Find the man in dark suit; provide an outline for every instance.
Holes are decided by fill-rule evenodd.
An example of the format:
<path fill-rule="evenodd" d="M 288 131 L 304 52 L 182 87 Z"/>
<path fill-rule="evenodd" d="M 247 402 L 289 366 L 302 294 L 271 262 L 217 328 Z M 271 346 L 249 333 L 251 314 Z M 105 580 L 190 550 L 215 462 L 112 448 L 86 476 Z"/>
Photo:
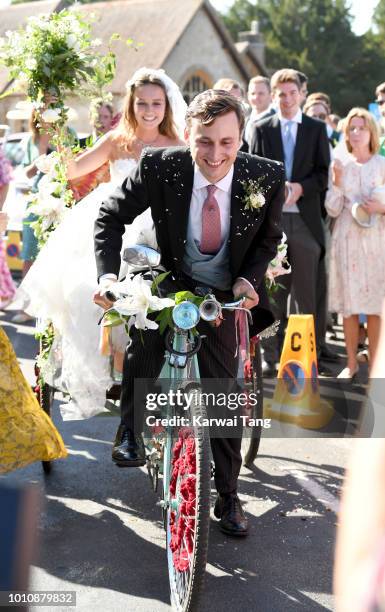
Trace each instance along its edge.
<path fill-rule="evenodd" d="M 247 96 L 251 108 L 251 112 L 246 122 L 244 133 L 244 140 L 247 141 L 255 126 L 255 123 L 260 121 L 274 114 L 277 111 L 272 107 L 271 90 L 269 78 L 259 75 L 257 75 L 249 81 Z"/>
<path fill-rule="evenodd" d="M 121 240 L 125 225 L 150 206 L 163 265 L 171 274 L 173 290 L 192 289 L 199 285 L 210 286 L 221 301 L 247 296 L 245 304 L 254 314 L 254 333 L 273 322 L 267 298 L 261 286 L 268 263 L 274 257 L 281 235 L 281 212 L 284 194 L 284 172 L 281 165 L 238 152 L 244 123 L 243 109 L 236 98 L 222 91 L 209 90 L 196 97 L 188 108 L 186 138 L 190 148 L 152 149 L 144 152 L 135 171 L 128 177 L 119 190 L 102 205 L 95 227 L 95 246 L 98 277 L 119 273 Z M 164 360 L 164 341 L 158 330 L 150 330 L 143 333 L 144 345 L 136 329 L 125 355 L 121 402 L 122 419 L 113 450 L 113 460 L 120 466 L 143 465 L 145 461 L 143 445 L 140 436 L 142 421 L 141 408 L 134 405 L 134 381 L 136 377 L 155 379 L 159 376 Z M 213 438 L 211 442 L 215 466 L 215 481 L 219 496 L 214 510 L 223 531 L 235 535 L 247 535 L 247 523 L 237 496 L 237 480 L 241 464 L 241 442 L 239 438 Z M 234 313 L 227 313 L 219 328 L 201 321 L 198 328 L 206 337 L 198 358 L 201 378 L 224 378 L 234 382 L 237 376 L 236 337 Z M 248 210 L 245 184 L 252 180 L 257 181 L 264 193 L 265 203 L 261 208 Z M 93 297 L 102 306 L 111 306 L 100 290 Z M 207 213 L 211 210 L 215 215 L 207 225 Z M 207 231 L 213 244 L 207 249 Z"/>
<path fill-rule="evenodd" d="M 268 374 L 275 374 L 275 364 L 278 360 L 283 339 L 284 323 L 286 319 L 288 295 L 295 299 L 297 312 L 314 315 L 318 350 L 320 359 L 328 358 L 328 350 L 324 344 L 325 313 L 317 311 L 317 278 L 325 251 L 325 238 L 322 220 L 321 201 L 322 195 L 327 188 L 330 157 L 328 140 L 324 123 L 306 116 L 301 111 L 301 87 L 297 72 L 290 69 L 284 69 L 275 73 L 271 79 L 273 98 L 278 108 L 278 113 L 257 124 L 249 144 L 250 153 L 285 163 L 287 196 L 283 209 L 283 227 L 287 237 L 289 261 L 292 267 L 292 273 L 281 278 L 280 283 L 284 287 L 278 290 L 274 297 L 276 304 L 276 315 L 282 322 L 278 336 L 265 341 L 264 346 Z"/>

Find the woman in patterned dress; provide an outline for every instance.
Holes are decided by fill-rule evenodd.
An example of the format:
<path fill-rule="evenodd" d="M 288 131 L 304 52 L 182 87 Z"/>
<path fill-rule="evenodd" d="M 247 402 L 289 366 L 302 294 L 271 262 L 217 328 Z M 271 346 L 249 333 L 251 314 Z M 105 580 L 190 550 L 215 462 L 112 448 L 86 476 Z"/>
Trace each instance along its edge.
<path fill-rule="evenodd" d="M 347 352 L 347 366 L 340 374 L 340 378 L 353 379 L 358 370 L 357 355 L 359 332 L 359 314 L 367 314 L 367 320 L 370 360 L 371 364 L 376 352 L 380 328 L 380 318 L 385 291 L 385 267 L 382 263 L 385 243 L 385 204 L 379 194 L 379 188 L 385 186 L 385 158 L 379 155 L 379 139 L 377 126 L 371 114 L 363 108 L 354 108 L 349 112 L 344 125 L 344 134 L 349 156 L 342 161 L 335 159 L 331 166 L 330 182 L 325 204 L 328 214 L 335 219 L 331 245 L 329 287 L 329 311 L 342 314 Z M 359 224 L 355 218 L 360 217 L 374 218 L 374 223 L 368 227 Z"/>
<path fill-rule="evenodd" d="M 41 409 L 31 388 L 21 371 L 11 344 L 5 332 L 0 325 L 0 474 L 25 466 L 35 461 L 47 461 L 66 457 L 67 453 L 61 437 L 47 414 Z M 7 215 L 0 211 L 0 234 L 5 231 L 7 222 Z"/>

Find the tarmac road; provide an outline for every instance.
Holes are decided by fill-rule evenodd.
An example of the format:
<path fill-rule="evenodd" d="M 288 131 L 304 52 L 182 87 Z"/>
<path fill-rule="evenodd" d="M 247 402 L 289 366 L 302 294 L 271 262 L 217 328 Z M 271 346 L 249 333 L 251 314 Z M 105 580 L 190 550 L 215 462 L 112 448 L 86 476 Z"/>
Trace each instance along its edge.
<path fill-rule="evenodd" d="M 75 590 L 77 597 L 77 608 L 54 607 L 53 610 L 155 612 L 170 610 L 164 533 L 156 494 L 151 491 L 145 469 L 119 469 L 109 460 L 118 419 L 112 416 L 95 417 L 87 421 L 63 422 L 58 409 L 59 401 L 55 401 L 54 419 L 69 450 L 69 458 L 55 462 L 50 476 L 44 476 L 40 463 L 7 475 L 4 479 L 13 482 L 35 482 L 42 489 L 44 507 L 39 526 L 40 550 L 31 577 L 31 590 Z M 279 439 L 263 438 L 254 470 L 242 469 L 239 492 L 249 519 L 250 536 L 241 540 L 228 538 L 218 530 L 214 517 L 211 523 L 206 585 L 201 610 L 215 612 L 249 609 L 261 612 L 317 612 L 333 609 L 332 584 L 333 553 L 339 494 L 346 460 L 353 443 L 351 439 Z M 36 349 L 32 324 L 14 325 L 9 322 L 11 313 L 2 314 L 0 320 L 12 340 L 24 373 L 33 382 L 33 360 Z M 41 607 L 32 610 L 47 610 Z"/>

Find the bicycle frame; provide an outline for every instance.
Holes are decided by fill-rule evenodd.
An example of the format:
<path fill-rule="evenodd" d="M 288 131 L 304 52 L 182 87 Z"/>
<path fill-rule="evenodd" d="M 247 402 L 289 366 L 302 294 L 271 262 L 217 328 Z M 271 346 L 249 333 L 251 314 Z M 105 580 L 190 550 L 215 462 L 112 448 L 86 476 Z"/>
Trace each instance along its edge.
<path fill-rule="evenodd" d="M 166 428 L 163 463 L 163 497 L 161 505 L 166 516 L 168 507 L 172 510 L 178 510 L 177 502 L 172 503 L 170 497 L 170 484 L 171 474 L 170 470 L 172 449 L 173 445 L 173 428 L 169 424 Z M 193 376 L 194 380 L 199 381 L 199 367 L 196 353 L 191 357 L 187 358 L 185 367 L 181 368 L 170 364 L 170 360 L 173 355 L 168 354 L 168 361 L 165 365 L 160 376 L 164 373 L 163 377 L 171 381 L 171 386 L 177 386 L 182 382 L 189 379 Z M 174 340 L 174 348 L 179 352 L 187 352 L 189 343 L 192 341 L 191 332 L 181 332 L 178 330 L 175 335 Z M 167 550 L 168 566 L 170 574 L 170 583 L 173 578 L 171 571 L 173 560 L 172 558 L 173 554 L 169 544 Z M 171 542 L 171 534 L 170 523 L 168 520 L 166 525 L 167 535 L 166 542 Z M 179 356 L 175 355 L 176 359 L 184 359 Z M 183 581 L 183 572 L 179 577 Z M 170 412 L 170 406 L 168 406 L 168 412 Z M 173 416 L 169 414 L 165 416 Z"/>

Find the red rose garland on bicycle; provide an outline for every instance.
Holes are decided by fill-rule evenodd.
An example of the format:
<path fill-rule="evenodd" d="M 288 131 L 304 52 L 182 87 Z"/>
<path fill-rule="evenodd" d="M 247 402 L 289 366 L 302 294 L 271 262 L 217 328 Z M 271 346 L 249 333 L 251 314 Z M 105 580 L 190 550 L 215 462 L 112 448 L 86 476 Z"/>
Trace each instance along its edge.
<path fill-rule="evenodd" d="M 175 498 L 177 491 L 178 480 L 184 479 L 180 486 L 179 493 L 183 501 L 181 501 L 177 512 L 173 510 L 170 514 L 170 523 L 171 537 L 170 548 L 173 554 L 173 562 L 176 569 L 181 572 L 187 570 L 189 566 L 189 560 L 188 556 L 192 554 L 194 546 L 194 538 L 193 538 L 195 523 L 196 503 L 196 467 L 195 444 L 194 434 L 191 429 L 184 428 L 179 431 L 179 437 L 173 448 L 172 472 L 170 482 L 170 495 Z"/>

